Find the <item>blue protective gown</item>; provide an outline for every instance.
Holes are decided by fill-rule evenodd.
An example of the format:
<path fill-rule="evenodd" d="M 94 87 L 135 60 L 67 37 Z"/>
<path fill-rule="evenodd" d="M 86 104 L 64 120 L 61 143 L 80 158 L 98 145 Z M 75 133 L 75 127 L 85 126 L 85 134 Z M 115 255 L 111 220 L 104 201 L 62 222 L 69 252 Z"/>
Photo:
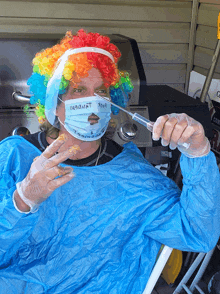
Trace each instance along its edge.
<path fill-rule="evenodd" d="M 213 248 L 218 239 L 220 230 L 220 199 L 219 194 L 220 188 L 219 173 L 213 153 L 201 158 L 190 159 L 182 155 L 181 160 L 181 166 L 184 179 L 182 194 L 173 181 L 164 176 L 144 159 L 141 153 L 133 143 L 126 144 L 122 153 L 106 164 L 93 167 L 74 167 L 75 177 L 70 182 L 59 188 L 42 204 L 37 212 L 28 214 L 19 213 L 13 206 L 12 197 L 16 182 L 22 181 L 28 173 L 33 159 L 41 154 L 37 148 L 21 137 L 15 136 L 6 139 L 0 143 L 0 209 L 1 213 L 0 228 L 0 294 L 41 293 L 59 294 L 82 293 L 138 294 L 143 292 L 156 258 L 161 243 L 180 250 L 205 252 Z"/>

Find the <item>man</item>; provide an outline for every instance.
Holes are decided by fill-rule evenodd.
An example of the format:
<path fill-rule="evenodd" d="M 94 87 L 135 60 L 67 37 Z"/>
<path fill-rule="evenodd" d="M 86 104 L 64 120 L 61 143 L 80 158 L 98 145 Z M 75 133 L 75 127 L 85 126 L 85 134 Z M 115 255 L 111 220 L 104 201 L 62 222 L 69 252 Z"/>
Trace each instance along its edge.
<path fill-rule="evenodd" d="M 184 186 L 181 192 L 171 180 L 164 176 L 144 159 L 141 153 L 133 143 L 129 143 L 122 147 L 104 137 L 110 118 L 111 110 L 109 103 L 94 95 L 109 96 L 121 106 L 126 106 L 127 92 L 132 90 L 128 76 L 120 75 L 116 65 L 120 54 L 118 49 L 110 43 L 108 38 L 81 30 L 74 36 L 69 33 L 59 44 L 40 53 L 34 58 L 34 73 L 29 80 L 30 88 L 34 95 L 33 101 L 39 104 L 43 131 L 23 138 L 14 136 L 6 139 L 0 144 L 1 158 L 1 207 L 2 211 L 1 230 L 1 255 L 0 286 L 7 294 L 15 290 L 20 293 L 142 293 L 154 264 L 161 243 L 177 249 L 189 251 L 209 251 L 216 243 L 219 236 L 219 174 L 215 159 L 201 124 L 184 114 L 165 115 L 157 119 L 153 128 L 153 139 L 157 140 L 162 136 L 162 145 L 169 145 L 173 149 L 177 147 L 182 153 L 181 162 Z M 91 115 L 99 117 L 98 122 L 92 126 L 87 118 Z"/>

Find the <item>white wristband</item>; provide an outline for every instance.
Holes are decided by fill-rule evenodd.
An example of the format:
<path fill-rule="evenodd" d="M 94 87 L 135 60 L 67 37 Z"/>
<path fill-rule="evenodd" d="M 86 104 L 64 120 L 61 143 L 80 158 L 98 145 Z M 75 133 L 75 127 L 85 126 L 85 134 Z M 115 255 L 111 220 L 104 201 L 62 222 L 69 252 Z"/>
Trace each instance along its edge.
<path fill-rule="evenodd" d="M 21 189 L 21 182 L 20 182 L 16 184 L 17 191 L 20 197 L 23 201 L 26 204 L 31 208 L 30 212 L 33 213 L 37 212 L 39 208 L 39 206 L 40 205 L 36 204 L 30 200 L 25 197 Z"/>
<path fill-rule="evenodd" d="M 17 206 L 16 202 L 14 198 L 15 193 L 14 191 L 12 198 L 13 203 L 16 210 L 21 213 L 28 214 L 32 211 L 25 212 L 20 210 L 19 209 Z M 15 191 L 16 191 L 16 190 L 15 189 Z"/>

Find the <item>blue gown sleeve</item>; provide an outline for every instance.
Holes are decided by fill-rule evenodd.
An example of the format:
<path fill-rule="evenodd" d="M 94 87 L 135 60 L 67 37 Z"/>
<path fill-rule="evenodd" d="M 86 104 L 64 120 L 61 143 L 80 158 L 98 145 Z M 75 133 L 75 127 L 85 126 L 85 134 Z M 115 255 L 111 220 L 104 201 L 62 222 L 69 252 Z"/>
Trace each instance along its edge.
<path fill-rule="evenodd" d="M 188 158 L 182 154 L 180 163 L 183 177 L 183 188 L 181 194 L 167 179 L 168 183 L 163 183 L 164 192 L 154 199 L 149 211 L 151 214 L 151 220 L 147 222 L 145 230 L 146 235 L 168 246 L 184 251 L 207 252 L 213 248 L 216 244 L 220 235 L 220 180 L 219 171 L 214 154 L 211 151 L 208 155 L 200 158 Z"/>
<path fill-rule="evenodd" d="M 15 255 L 18 249 L 22 244 L 30 235 L 34 227 L 38 214 L 24 214 L 17 211 L 13 205 L 12 196 L 16 188 L 16 183 L 24 179 L 28 172 L 33 159 L 38 154 L 33 154 L 33 148 L 28 149 L 28 145 L 24 145 L 24 139 L 14 137 L 16 138 L 8 138 L 0 143 L 0 212 L 1 216 L 0 221 L 0 242 L 1 246 L 0 251 L 0 255 L 1 265 L 9 262 L 11 257 Z"/>

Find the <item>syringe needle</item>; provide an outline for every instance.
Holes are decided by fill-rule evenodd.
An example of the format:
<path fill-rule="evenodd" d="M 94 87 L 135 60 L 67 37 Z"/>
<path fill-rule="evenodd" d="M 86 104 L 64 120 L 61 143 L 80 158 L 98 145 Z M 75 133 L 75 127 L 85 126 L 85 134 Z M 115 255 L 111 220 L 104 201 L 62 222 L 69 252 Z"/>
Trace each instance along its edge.
<path fill-rule="evenodd" d="M 133 116 L 133 113 L 132 113 L 128 111 L 122 107 L 121 107 L 109 100 L 109 98 L 103 96 L 97 95 L 99 94 L 94 93 L 94 95 L 99 97 L 100 98 L 104 99 L 105 100 L 114 106 L 125 112 L 131 116 Z"/>

